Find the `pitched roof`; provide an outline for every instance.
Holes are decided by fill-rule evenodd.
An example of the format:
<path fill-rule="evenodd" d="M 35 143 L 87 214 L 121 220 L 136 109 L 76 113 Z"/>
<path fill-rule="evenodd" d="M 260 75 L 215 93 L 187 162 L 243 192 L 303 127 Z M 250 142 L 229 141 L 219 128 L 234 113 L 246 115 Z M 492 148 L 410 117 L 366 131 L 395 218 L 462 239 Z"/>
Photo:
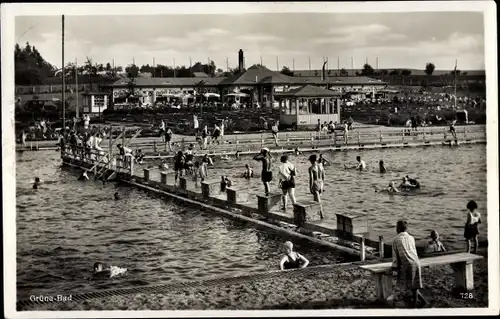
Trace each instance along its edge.
<path fill-rule="evenodd" d="M 195 77 L 199 77 L 197 78 L 201 77 L 206 78 L 210 76 L 204 72 L 193 72 L 193 76 Z"/>
<path fill-rule="evenodd" d="M 258 83 L 275 84 L 286 84 L 295 82 L 293 78 L 283 74 L 273 71 L 272 71 L 265 67 L 260 65 L 254 65 L 243 73 L 231 76 L 223 80 L 220 84 L 223 85 L 250 85 Z"/>
<path fill-rule="evenodd" d="M 289 92 L 277 93 L 274 95 L 279 96 L 283 96 L 304 97 L 335 97 L 340 96 L 343 94 L 339 92 L 334 92 L 334 91 L 311 85 L 305 85 L 305 86 L 295 89 L 288 91 Z"/>
<path fill-rule="evenodd" d="M 333 77 L 329 76 L 331 77 L 327 77 L 323 80 L 319 77 L 293 77 L 296 84 L 324 84 L 347 85 L 359 85 L 364 84 L 368 85 L 371 84 L 386 85 L 386 82 L 376 79 L 371 78 L 364 76 L 345 76 Z"/>
<path fill-rule="evenodd" d="M 222 78 L 209 77 L 205 78 L 197 78 L 193 77 L 185 78 L 156 78 L 136 77 L 135 80 L 135 85 L 139 87 L 165 87 L 194 86 L 199 85 L 212 86 L 218 85 Z M 124 78 L 117 81 L 110 85 L 112 87 L 126 87 L 128 84 L 128 79 Z"/>

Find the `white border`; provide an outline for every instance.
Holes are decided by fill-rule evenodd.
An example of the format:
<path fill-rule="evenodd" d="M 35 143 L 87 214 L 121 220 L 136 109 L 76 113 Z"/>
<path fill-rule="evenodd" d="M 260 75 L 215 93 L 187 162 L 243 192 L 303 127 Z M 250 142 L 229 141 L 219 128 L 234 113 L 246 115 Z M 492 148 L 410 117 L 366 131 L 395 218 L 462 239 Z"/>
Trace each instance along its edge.
<path fill-rule="evenodd" d="M 488 228 L 489 308 L 406 309 L 340 310 L 290 310 L 268 311 L 50 311 L 16 312 L 15 306 L 16 300 L 16 227 L 15 184 L 14 91 L 14 54 L 2 54 L 2 117 L 3 213 L 4 233 L 4 294 L 5 318 L 38 318 L 51 317 L 55 318 L 164 317 L 217 317 L 240 316 L 262 317 L 289 316 L 362 316 L 366 315 L 375 316 L 406 315 L 418 316 L 431 315 L 482 315 L 499 313 L 499 225 L 498 178 L 498 104 L 497 100 L 498 92 L 497 58 L 496 5 L 495 1 L 404 1 L 406 2 L 314 3 L 180 3 L 99 3 L 85 4 L 81 3 L 63 4 L 32 3 L 28 4 L 1 4 L 1 14 L 2 50 L 7 53 L 15 45 L 14 30 L 14 16 L 31 15 L 125 15 L 180 14 L 229 14 L 299 12 L 398 12 L 421 11 L 472 11 L 484 13 L 485 37 L 485 64 L 487 83 L 487 188 Z"/>

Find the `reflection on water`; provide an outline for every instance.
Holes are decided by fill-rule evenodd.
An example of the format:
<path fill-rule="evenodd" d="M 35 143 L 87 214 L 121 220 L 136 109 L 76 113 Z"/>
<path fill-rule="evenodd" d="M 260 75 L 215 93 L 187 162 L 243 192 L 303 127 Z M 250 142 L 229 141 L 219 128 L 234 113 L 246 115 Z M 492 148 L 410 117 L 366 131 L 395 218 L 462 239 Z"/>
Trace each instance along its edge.
<path fill-rule="evenodd" d="M 131 187 L 117 186 L 111 183 L 105 185 L 96 181 L 77 181 L 77 175 L 73 170 L 61 169 L 58 153 L 53 151 L 17 153 L 16 172 L 17 201 L 16 205 L 17 243 L 17 278 L 18 298 L 25 299 L 31 294 L 78 293 L 100 289 L 149 284 L 159 284 L 173 281 L 199 279 L 213 276 L 242 274 L 252 271 L 276 269 L 279 261 L 281 246 L 286 239 L 251 228 L 241 223 L 232 221 L 146 193 Z M 297 250 L 305 254 L 314 265 L 350 260 L 345 255 L 316 248 L 310 248 L 308 243 L 296 242 Z M 126 274 L 103 281 L 85 281 L 96 260 L 129 269 Z M 31 189 L 34 176 L 41 177 L 42 185 L 38 190 Z M 115 201 L 112 194 L 120 192 L 121 200 Z"/>

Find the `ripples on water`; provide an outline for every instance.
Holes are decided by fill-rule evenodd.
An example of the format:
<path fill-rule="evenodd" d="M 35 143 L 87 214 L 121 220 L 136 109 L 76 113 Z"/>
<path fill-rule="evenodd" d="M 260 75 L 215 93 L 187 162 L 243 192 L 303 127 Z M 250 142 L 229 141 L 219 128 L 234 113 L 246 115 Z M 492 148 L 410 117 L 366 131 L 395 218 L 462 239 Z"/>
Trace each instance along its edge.
<path fill-rule="evenodd" d="M 395 224 L 398 219 L 405 218 L 409 221 L 410 232 L 418 240 L 426 240 L 432 229 L 436 229 L 441 235 L 443 243 L 449 248 L 464 249 L 463 230 L 467 214 L 466 205 L 469 200 L 475 200 L 478 204 L 483 223 L 480 227 L 480 237 L 486 238 L 487 221 L 486 202 L 486 146 L 478 144 L 455 147 L 439 147 L 368 150 L 341 152 L 325 152 L 324 156 L 331 162 L 332 166 L 326 166 L 325 194 L 322 196 L 327 214 L 333 215 L 337 212 L 345 212 L 354 211 L 367 213 L 369 217 L 369 225 L 379 232 L 392 238 L 395 234 Z M 247 157 L 230 162 L 215 163 L 229 168 L 213 169 L 210 174 L 215 177 L 222 175 L 232 176 L 237 185 L 254 192 L 261 191 L 263 187 L 258 177 L 249 182 L 239 177 L 244 171 L 244 165 L 248 163 L 260 174 L 261 164 Z M 374 189 L 387 187 L 390 181 L 395 181 L 397 185 L 406 174 L 418 179 L 421 185 L 421 190 L 411 196 L 396 196 L 385 193 L 377 193 Z M 296 165 L 298 172 L 296 194 L 298 200 L 312 198 L 308 191 L 308 169 L 310 165 L 307 160 L 310 154 L 304 154 L 297 157 L 290 155 L 290 160 Z M 362 172 L 344 169 L 344 164 L 355 165 L 358 154 L 366 161 L 368 171 Z M 277 179 L 279 159 L 280 155 L 275 155 L 273 190 L 279 191 Z M 384 175 L 378 172 L 378 161 L 383 159 L 388 171 Z"/>
<path fill-rule="evenodd" d="M 77 172 L 60 168 L 59 154 L 54 151 L 17 153 L 16 181 L 17 185 L 17 278 L 18 298 L 23 299 L 32 294 L 49 294 L 78 293 L 100 289 L 149 284 L 160 284 L 174 281 L 198 279 L 214 276 L 243 274 L 248 272 L 276 269 L 281 253 L 281 245 L 287 239 L 252 228 L 242 223 L 223 219 L 206 212 L 176 204 L 169 200 L 128 187 L 91 181 L 77 181 Z M 346 261 L 350 258 L 340 253 L 308 248 L 308 243 L 296 242 L 297 250 L 304 253 L 314 265 Z M 128 274 L 103 281 L 87 281 L 83 279 L 90 274 L 95 261 L 101 261 L 129 269 Z M 40 177 L 43 184 L 39 190 L 31 189 L 34 176 Z M 119 192 L 122 199 L 116 202 L 112 196 L 115 191 Z"/>

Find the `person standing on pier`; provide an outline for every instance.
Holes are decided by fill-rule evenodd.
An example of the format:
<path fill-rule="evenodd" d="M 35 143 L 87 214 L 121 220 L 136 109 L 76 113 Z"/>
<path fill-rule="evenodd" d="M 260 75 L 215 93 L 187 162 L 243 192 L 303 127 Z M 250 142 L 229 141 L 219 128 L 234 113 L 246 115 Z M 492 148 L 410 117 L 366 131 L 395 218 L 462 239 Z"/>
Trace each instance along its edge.
<path fill-rule="evenodd" d="M 323 193 L 323 188 L 325 176 L 323 167 L 319 165 L 318 166 L 317 155 L 314 154 L 309 157 L 309 162 L 310 160 L 311 165 L 308 170 L 309 174 L 309 188 L 311 193 L 314 197 L 314 201 L 315 201 L 321 204 L 321 193 Z M 321 218 L 324 218 L 322 209 L 321 207 L 320 214 Z"/>
<path fill-rule="evenodd" d="M 224 118 L 221 122 L 220 131 L 220 139 L 223 144 L 224 142 L 224 136 L 225 124 L 226 120 Z"/>
<path fill-rule="evenodd" d="M 221 134 L 221 130 L 219 126 L 216 124 L 215 123 L 214 129 L 212 133 L 212 142 L 216 141 L 219 146 L 220 143 L 218 139 L 219 138 Z"/>
<path fill-rule="evenodd" d="M 193 115 L 193 125 L 196 136 L 199 132 L 199 123 L 197 115 Z"/>
<path fill-rule="evenodd" d="M 204 126 L 204 128 L 202 132 L 202 148 L 205 149 L 207 148 L 208 136 L 208 130 L 207 126 Z"/>
<path fill-rule="evenodd" d="M 473 253 L 477 253 L 478 243 L 478 238 L 479 232 L 478 227 L 481 222 L 481 214 L 477 210 L 478 207 L 476 202 L 472 200 L 467 205 L 468 212 L 467 219 L 464 232 L 464 236 L 467 241 L 467 252 L 470 252 L 472 247 L 472 241 L 474 241 L 474 246 Z"/>
<path fill-rule="evenodd" d="M 176 187 L 179 176 L 183 176 L 183 171 L 185 163 L 185 159 L 184 155 L 182 151 L 178 151 L 178 152 L 174 159 L 174 164 L 175 178 L 175 182 L 174 184 Z"/>
<path fill-rule="evenodd" d="M 455 120 L 457 119 L 453 120 L 450 126 L 449 132 L 450 131 L 456 143 L 457 141 L 457 137 L 455 127 L 457 120 Z"/>
<path fill-rule="evenodd" d="M 130 167 L 132 162 L 134 159 L 134 157 L 131 149 L 122 145 L 123 144 L 118 144 L 117 147 L 119 151 L 119 154 L 122 156 L 125 168 L 129 168 Z"/>
<path fill-rule="evenodd" d="M 262 163 L 262 168 L 261 179 L 264 185 L 265 192 L 266 196 L 269 196 L 270 190 L 270 186 L 269 184 L 272 180 L 272 169 L 271 171 L 272 163 L 272 157 L 268 148 L 263 148 L 260 153 L 253 158 L 254 160 L 263 162 Z"/>
<path fill-rule="evenodd" d="M 164 138 L 165 138 L 165 142 L 167 147 L 168 147 L 168 151 L 170 152 L 174 151 L 172 149 L 172 143 L 171 145 L 172 137 L 173 133 L 170 127 L 169 126 L 166 130 Z"/>
<path fill-rule="evenodd" d="M 162 119 L 160 122 L 159 131 L 159 137 L 161 138 L 166 131 L 165 123 Z"/>
<path fill-rule="evenodd" d="M 295 183 L 296 169 L 294 165 L 290 163 L 287 155 L 282 155 L 280 161 L 281 159 L 282 164 L 279 169 L 280 180 L 281 188 L 283 193 L 282 197 L 282 201 L 283 205 L 282 210 L 286 212 L 287 202 L 287 196 L 290 196 L 290 199 L 293 205 L 296 203 L 295 192 Z"/>
<path fill-rule="evenodd" d="M 274 125 L 272 127 L 272 133 L 275 143 L 275 144 L 278 148 L 279 145 L 278 144 L 278 135 L 279 125 L 279 121 L 276 121 Z"/>
<path fill-rule="evenodd" d="M 344 144 L 347 145 L 348 143 L 348 136 L 349 132 L 348 134 L 349 128 L 347 122 L 344 121 L 344 125 L 343 129 L 344 133 Z"/>
<path fill-rule="evenodd" d="M 395 238 L 392 245 L 392 253 L 393 259 L 392 268 L 393 272 L 397 272 L 398 282 L 403 284 L 403 286 L 406 290 L 405 293 L 411 291 L 412 295 L 412 304 L 416 307 L 420 298 L 424 303 L 428 303 L 419 291 L 422 287 L 421 268 L 419 259 L 416 248 L 414 237 L 407 233 L 408 225 L 406 221 L 401 220 L 396 223 L 396 229 L 398 234 Z"/>

